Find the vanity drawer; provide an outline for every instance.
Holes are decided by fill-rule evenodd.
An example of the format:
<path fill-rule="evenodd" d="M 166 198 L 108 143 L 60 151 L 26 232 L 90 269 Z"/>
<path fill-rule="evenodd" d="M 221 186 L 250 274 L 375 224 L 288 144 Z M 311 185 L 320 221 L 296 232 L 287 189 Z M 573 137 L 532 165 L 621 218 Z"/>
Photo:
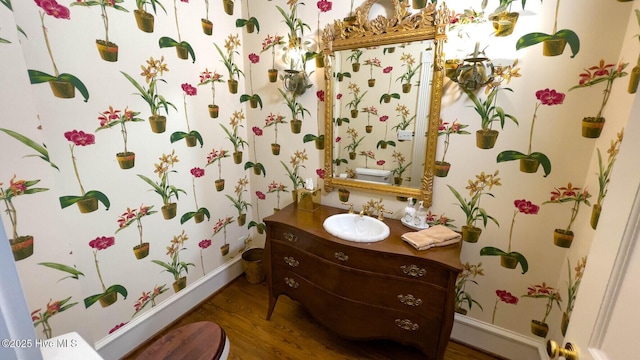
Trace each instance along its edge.
<path fill-rule="evenodd" d="M 409 312 L 416 314 L 421 314 L 430 321 L 441 321 L 446 295 L 446 291 L 440 287 L 427 283 L 401 277 L 353 269 L 304 252 L 294 247 L 274 241 L 271 247 L 272 266 L 295 273 L 321 288 L 351 300 Z"/>
<path fill-rule="evenodd" d="M 273 287 L 276 293 L 284 293 L 293 299 L 300 302 L 320 323 L 330 328 L 341 336 L 356 339 L 389 339 L 404 344 L 414 346 L 428 353 L 437 353 L 433 350 L 438 348 L 440 330 L 440 323 L 432 322 L 421 316 L 398 310 L 386 308 L 345 299 L 334 294 L 329 293 L 309 282 L 301 276 L 282 267 L 274 267 Z"/>
<path fill-rule="evenodd" d="M 377 273 L 381 273 L 430 283 L 443 288 L 448 287 L 450 273 L 447 269 L 420 258 L 387 253 L 359 247 L 344 245 L 318 238 L 301 230 L 277 223 L 273 223 L 271 235 L 272 240 L 278 240 L 304 251 L 311 253 L 328 261 L 348 267 Z"/>

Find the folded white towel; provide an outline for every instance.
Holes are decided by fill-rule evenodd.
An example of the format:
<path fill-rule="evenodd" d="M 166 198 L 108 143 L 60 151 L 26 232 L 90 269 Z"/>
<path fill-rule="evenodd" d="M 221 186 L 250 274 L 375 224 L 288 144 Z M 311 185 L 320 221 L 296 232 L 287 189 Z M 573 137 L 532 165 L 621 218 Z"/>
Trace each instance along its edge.
<path fill-rule="evenodd" d="M 461 240 L 461 235 L 443 225 L 436 225 L 427 229 L 414 232 L 409 232 L 401 235 L 401 238 L 418 250 L 426 250 L 435 247 L 444 246 L 454 244 Z"/>

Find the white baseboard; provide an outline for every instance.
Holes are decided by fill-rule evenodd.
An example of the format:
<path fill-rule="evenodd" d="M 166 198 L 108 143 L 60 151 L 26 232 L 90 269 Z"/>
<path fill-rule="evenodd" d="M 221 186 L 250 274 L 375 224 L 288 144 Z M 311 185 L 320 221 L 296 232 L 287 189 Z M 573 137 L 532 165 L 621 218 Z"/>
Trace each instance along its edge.
<path fill-rule="evenodd" d="M 546 352 L 545 345 L 538 340 L 486 323 L 455 313 L 454 324 L 451 335 L 451 339 L 491 353 L 507 359 L 528 360 L 539 360 L 548 359 Z"/>
<path fill-rule="evenodd" d="M 208 274 L 178 293 L 173 295 L 169 298 L 145 313 L 131 321 L 124 327 L 95 343 L 95 347 L 99 354 L 106 360 L 113 360 L 121 358 L 171 323 L 243 273 L 239 256 Z"/>

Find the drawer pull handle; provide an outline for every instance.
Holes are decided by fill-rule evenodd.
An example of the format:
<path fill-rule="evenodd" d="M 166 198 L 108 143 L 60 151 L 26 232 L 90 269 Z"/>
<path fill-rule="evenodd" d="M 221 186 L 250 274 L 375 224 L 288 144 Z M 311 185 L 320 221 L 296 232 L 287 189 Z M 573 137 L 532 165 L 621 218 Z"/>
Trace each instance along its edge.
<path fill-rule="evenodd" d="M 406 295 L 401 295 L 401 294 L 397 296 L 398 300 L 403 304 L 409 306 L 419 306 L 424 302 L 419 298 L 417 298 L 410 294 Z"/>
<path fill-rule="evenodd" d="M 283 234 L 285 239 L 290 242 L 294 242 L 294 243 L 298 241 L 298 236 L 292 233 L 286 232 Z"/>
<path fill-rule="evenodd" d="M 344 262 L 348 261 L 349 258 L 350 257 L 342 252 L 336 252 L 335 254 L 335 258 L 339 260 Z"/>
<path fill-rule="evenodd" d="M 284 257 L 284 259 L 285 263 L 292 267 L 296 267 L 299 265 L 299 261 L 296 260 L 292 257 Z"/>
<path fill-rule="evenodd" d="M 421 277 L 425 275 L 426 274 L 426 270 L 415 265 L 411 265 L 407 266 L 408 265 L 402 265 L 400 268 L 404 274 L 414 277 Z"/>
<path fill-rule="evenodd" d="M 299 283 L 295 281 L 295 280 L 291 278 L 285 277 L 284 280 L 287 285 L 292 288 L 294 288 L 294 289 L 299 287 Z"/>
<path fill-rule="evenodd" d="M 419 325 L 411 322 L 410 320 L 406 319 L 396 319 L 395 322 L 397 326 L 404 330 L 409 331 L 416 331 L 419 329 Z"/>

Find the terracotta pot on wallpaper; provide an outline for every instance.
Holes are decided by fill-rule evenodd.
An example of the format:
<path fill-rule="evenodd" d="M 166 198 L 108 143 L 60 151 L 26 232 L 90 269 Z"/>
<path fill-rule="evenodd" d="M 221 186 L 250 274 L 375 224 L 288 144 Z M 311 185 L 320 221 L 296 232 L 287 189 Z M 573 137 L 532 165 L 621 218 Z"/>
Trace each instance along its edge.
<path fill-rule="evenodd" d="M 238 90 L 238 81 L 236 80 L 230 79 L 232 80 L 227 80 L 228 88 L 229 92 L 232 94 L 237 94 Z"/>
<path fill-rule="evenodd" d="M 194 216 L 193 218 L 194 218 L 195 223 L 202 223 L 204 220 L 205 214 L 201 212 L 197 212 Z"/>
<path fill-rule="evenodd" d="M 246 221 L 247 214 L 245 213 L 241 214 L 237 217 L 237 222 L 239 226 L 241 226 L 245 225 Z"/>
<path fill-rule="evenodd" d="M 371 133 L 373 128 L 373 126 L 371 125 L 366 125 L 365 128 L 365 132 L 367 133 Z"/>
<path fill-rule="evenodd" d="M 277 81 L 278 75 L 278 70 L 276 69 L 269 69 L 268 72 L 268 76 L 269 82 L 274 83 Z"/>
<path fill-rule="evenodd" d="M 255 24 L 253 23 L 248 23 L 250 22 L 246 23 L 246 29 L 247 33 L 251 34 L 252 33 L 255 31 Z"/>
<path fill-rule="evenodd" d="M 216 191 L 220 192 L 220 191 L 224 190 L 225 184 L 225 180 L 223 179 L 217 179 L 219 180 L 215 180 L 215 185 Z"/>
<path fill-rule="evenodd" d="M 254 109 L 258 107 L 258 100 L 255 98 L 250 98 L 249 103 L 250 103 L 250 107 Z"/>
<path fill-rule="evenodd" d="M 185 140 L 187 147 L 195 147 L 197 144 L 197 140 L 196 136 L 191 135 L 187 135 L 186 137 L 185 135 Z"/>
<path fill-rule="evenodd" d="M 498 137 L 499 133 L 497 130 L 488 130 L 482 129 L 476 131 L 476 144 L 478 148 L 483 149 L 490 149 L 494 147 Z"/>
<path fill-rule="evenodd" d="M 137 245 L 133 247 L 133 251 L 135 256 L 138 260 L 145 258 L 149 253 L 150 245 L 148 242 L 144 242 L 144 243 Z"/>
<path fill-rule="evenodd" d="M 322 52 L 320 51 L 319 51 L 321 55 L 315 58 L 316 68 L 324 68 L 325 65 L 324 56 L 322 56 Z"/>
<path fill-rule="evenodd" d="M 548 332 L 549 329 L 547 324 L 536 320 L 532 320 L 531 323 L 531 331 L 534 335 L 545 338 L 547 336 Z"/>
<path fill-rule="evenodd" d="M 500 263 L 502 267 L 509 269 L 515 269 L 518 263 L 518 259 L 516 256 L 508 254 L 504 254 L 500 255 Z"/>
<path fill-rule="evenodd" d="M 446 177 L 451 167 L 451 164 L 447 162 L 437 161 L 436 160 L 434 167 L 434 175 L 438 177 Z"/>
<path fill-rule="evenodd" d="M 561 326 L 561 332 L 563 336 L 565 336 L 569 323 L 570 319 L 570 315 L 569 315 L 565 312 L 564 311 L 562 315 Z"/>
<path fill-rule="evenodd" d="M 605 118 L 601 117 L 585 117 L 582 121 L 582 136 L 586 138 L 599 138 L 605 123 Z"/>
<path fill-rule="evenodd" d="M 521 172 L 526 173 L 536 173 L 538 169 L 540 164 L 539 160 L 532 158 L 523 158 L 519 160 L 520 170 Z"/>
<path fill-rule="evenodd" d="M 360 70 L 361 64 L 358 62 L 351 64 L 353 72 L 358 72 Z"/>
<path fill-rule="evenodd" d="M 114 43 L 103 40 L 96 40 L 96 45 L 101 58 L 106 61 L 111 62 L 116 62 L 118 59 L 118 46 Z"/>
<path fill-rule="evenodd" d="M 515 12 L 507 12 L 505 11 L 490 19 L 493 23 L 493 26 L 496 31 L 494 35 L 497 37 L 504 37 L 512 34 L 517 22 L 519 17 L 519 13 Z"/>
<path fill-rule="evenodd" d="M 412 8 L 417 9 L 421 9 L 425 7 L 426 5 L 427 0 L 412 0 Z"/>
<path fill-rule="evenodd" d="M 33 255 L 34 245 L 34 240 L 33 236 L 28 235 L 26 236 L 20 236 L 16 239 L 10 239 L 9 242 L 12 250 L 13 256 L 15 261 L 19 261 L 27 258 Z"/>
<path fill-rule="evenodd" d="M 298 190 L 296 189 L 292 189 L 291 192 L 292 198 L 294 205 L 297 205 L 298 195 Z"/>
<path fill-rule="evenodd" d="M 271 146 L 272 154 L 277 156 L 278 155 L 280 154 L 281 146 L 282 145 L 278 144 L 272 143 Z"/>
<path fill-rule="evenodd" d="M 148 33 L 152 33 L 154 30 L 154 17 L 153 15 L 142 10 L 136 9 L 134 12 L 134 16 L 136 20 L 137 26 L 141 31 Z"/>
<path fill-rule="evenodd" d="M 117 301 L 117 294 L 119 294 L 115 291 L 109 291 L 103 296 L 99 299 L 99 301 L 102 307 L 105 308 L 113 304 Z"/>
<path fill-rule="evenodd" d="M 224 8 L 224 12 L 228 15 L 233 15 L 234 13 L 234 4 L 233 0 L 222 0 Z"/>
<path fill-rule="evenodd" d="M 209 116 L 212 118 L 218 118 L 219 114 L 219 107 L 218 105 L 210 104 L 208 107 Z"/>
<path fill-rule="evenodd" d="M 65 80 L 51 80 L 48 82 L 54 96 L 60 98 L 75 98 L 75 89 L 74 85 L 70 82 Z"/>
<path fill-rule="evenodd" d="M 301 132 L 302 120 L 298 119 L 294 119 L 290 121 L 291 132 L 295 134 L 299 134 Z"/>
<path fill-rule="evenodd" d="M 384 94 L 382 97 L 384 103 L 390 103 L 391 97 L 389 94 Z"/>
<path fill-rule="evenodd" d="M 98 199 L 96 198 L 86 198 L 81 200 L 76 203 L 81 213 L 90 213 L 98 209 Z"/>
<path fill-rule="evenodd" d="M 599 221 L 599 218 L 601 214 L 602 209 L 602 205 L 597 203 L 593 205 L 590 219 L 590 223 L 591 227 L 595 230 Z"/>
<path fill-rule="evenodd" d="M 323 150 L 324 148 L 324 138 L 319 138 L 321 139 L 316 139 L 314 140 L 315 144 L 315 148 L 318 150 Z"/>
<path fill-rule="evenodd" d="M 339 200 L 342 202 L 348 202 L 349 200 L 350 195 L 350 191 L 346 189 L 340 189 L 338 190 Z"/>
<path fill-rule="evenodd" d="M 401 177 L 396 176 L 395 178 L 394 176 L 394 185 L 399 186 L 401 186 L 403 181 L 403 178 Z"/>
<path fill-rule="evenodd" d="M 166 116 L 157 115 L 153 115 L 149 117 L 149 123 L 151 127 L 151 131 L 154 133 L 164 133 L 166 129 Z"/>
<path fill-rule="evenodd" d="M 402 84 L 402 92 L 405 93 L 405 94 L 410 92 L 411 90 L 412 85 L 409 83 L 404 83 L 406 84 Z"/>
<path fill-rule="evenodd" d="M 265 280 L 266 276 L 263 260 L 264 256 L 264 249 L 260 248 L 252 248 L 243 252 L 241 256 L 241 262 L 247 281 L 251 284 L 260 284 Z"/>
<path fill-rule="evenodd" d="M 229 252 L 230 245 L 229 244 L 225 244 L 220 247 L 220 251 L 223 256 L 226 256 Z"/>
<path fill-rule="evenodd" d="M 551 39 L 543 41 L 543 56 L 557 56 L 563 53 L 567 43 L 564 38 L 557 38 L 555 39 Z"/>
<path fill-rule="evenodd" d="M 233 160 L 235 164 L 238 164 L 242 163 L 243 153 L 242 151 L 237 151 L 232 154 L 233 156 Z"/>
<path fill-rule="evenodd" d="M 205 19 L 201 19 L 201 24 L 204 34 L 208 35 L 212 35 L 212 33 L 213 23 L 209 20 Z"/>
<path fill-rule="evenodd" d="M 177 293 L 185 288 L 187 284 L 187 280 L 186 276 L 184 277 L 182 277 L 175 281 L 174 281 L 172 285 L 173 285 L 174 292 Z"/>
<path fill-rule="evenodd" d="M 462 227 L 462 240 L 471 243 L 477 243 L 481 234 L 482 230 L 483 229 L 473 226 L 465 225 L 463 226 Z"/>
<path fill-rule="evenodd" d="M 184 60 L 188 59 L 189 55 L 188 49 L 186 46 L 180 45 L 176 45 L 176 52 L 179 59 L 183 59 Z"/>
<path fill-rule="evenodd" d="M 161 207 L 161 211 L 165 220 L 167 220 L 171 219 L 175 217 L 177 213 L 177 203 L 170 203 L 166 204 Z"/>
<path fill-rule="evenodd" d="M 574 236 L 573 232 L 571 231 L 566 232 L 564 229 L 555 229 L 554 232 L 554 244 L 557 246 L 565 248 L 570 248 L 573 240 Z"/>
<path fill-rule="evenodd" d="M 354 109 L 350 110 L 350 112 L 351 118 L 355 118 L 354 119 L 358 117 L 359 111 L 360 110 Z"/>
<path fill-rule="evenodd" d="M 368 82 L 368 87 L 374 87 L 376 82 L 376 79 L 369 79 Z"/>
<path fill-rule="evenodd" d="M 357 153 L 355 152 L 349 152 L 349 159 L 351 160 L 355 160 L 357 155 Z"/>
<path fill-rule="evenodd" d="M 116 154 L 116 156 L 120 169 L 129 169 L 134 167 L 135 163 L 135 153 L 133 152 L 120 152 Z"/>

